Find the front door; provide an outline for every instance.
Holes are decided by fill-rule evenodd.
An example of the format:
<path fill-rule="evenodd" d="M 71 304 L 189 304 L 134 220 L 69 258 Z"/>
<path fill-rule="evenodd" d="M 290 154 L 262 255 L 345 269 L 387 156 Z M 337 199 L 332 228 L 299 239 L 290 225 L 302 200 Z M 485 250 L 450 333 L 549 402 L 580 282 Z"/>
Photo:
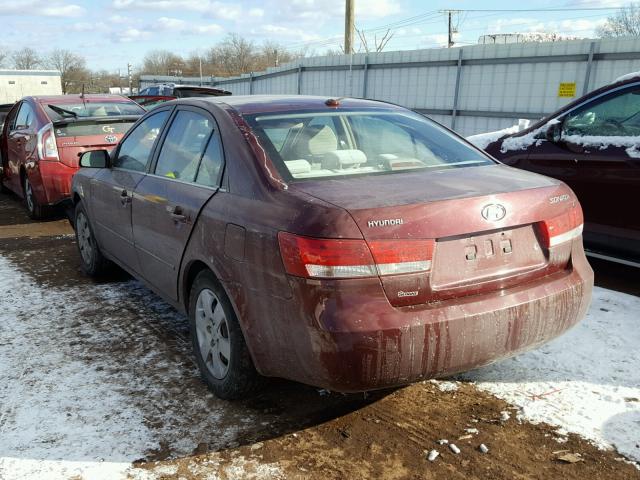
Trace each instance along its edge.
<path fill-rule="evenodd" d="M 177 110 L 159 149 L 152 172 L 141 181 L 136 188 L 133 200 L 133 231 L 136 248 L 143 276 L 163 294 L 173 299 L 178 297 L 177 282 L 182 256 L 194 225 L 204 205 L 217 191 L 223 158 L 219 133 L 213 117 L 206 111 L 198 108 L 182 106 Z"/>
<path fill-rule="evenodd" d="M 114 258 L 127 268 L 137 273 L 141 272 L 134 246 L 131 218 L 133 191 L 146 174 L 159 135 L 172 110 L 164 109 L 148 117 L 131 130 L 122 142 L 116 152 L 110 169 L 103 169 L 91 180 L 92 210 L 99 212 L 93 215 L 96 238 L 101 248 L 110 256 Z"/>

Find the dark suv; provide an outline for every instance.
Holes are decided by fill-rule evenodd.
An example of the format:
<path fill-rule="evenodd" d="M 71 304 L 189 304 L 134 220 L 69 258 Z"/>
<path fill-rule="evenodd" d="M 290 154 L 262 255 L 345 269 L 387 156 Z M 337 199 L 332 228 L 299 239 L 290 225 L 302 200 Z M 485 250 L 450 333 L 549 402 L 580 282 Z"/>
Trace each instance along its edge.
<path fill-rule="evenodd" d="M 559 179 L 568 184 L 578 197 L 584 210 L 584 241 L 590 255 L 640 267 L 640 214 L 637 208 L 640 190 L 640 74 L 624 77 L 584 96 L 522 131 L 503 136 L 485 146 L 485 150 L 503 163 Z"/>

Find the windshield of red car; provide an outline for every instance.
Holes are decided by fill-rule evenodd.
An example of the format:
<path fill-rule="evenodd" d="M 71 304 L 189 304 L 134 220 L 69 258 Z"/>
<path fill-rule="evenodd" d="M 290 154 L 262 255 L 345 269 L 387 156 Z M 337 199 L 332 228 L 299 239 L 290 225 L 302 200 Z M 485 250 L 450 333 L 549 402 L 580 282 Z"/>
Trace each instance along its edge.
<path fill-rule="evenodd" d="M 411 112 L 383 110 L 349 111 L 344 110 L 332 111 L 323 110 L 315 112 L 255 115 L 246 118 L 285 179 L 289 180 L 304 179 L 328 179 L 340 176 L 386 174 L 410 170 L 430 171 L 437 169 L 487 165 L 494 164 L 492 160 L 445 129 L 421 115 Z"/>

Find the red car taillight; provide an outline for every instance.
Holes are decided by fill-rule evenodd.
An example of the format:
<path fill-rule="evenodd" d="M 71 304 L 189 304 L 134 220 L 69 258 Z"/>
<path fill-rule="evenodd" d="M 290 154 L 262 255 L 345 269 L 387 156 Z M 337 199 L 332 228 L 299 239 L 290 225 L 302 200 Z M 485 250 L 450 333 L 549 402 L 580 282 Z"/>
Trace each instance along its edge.
<path fill-rule="evenodd" d="M 541 230 L 544 246 L 550 248 L 578 237 L 582 234 L 583 226 L 583 216 L 582 211 L 579 205 L 576 205 L 561 215 L 551 219 L 541 222 Z"/>
<path fill-rule="evenodd" d="M 55 137 L 52 124 L 48 124 L 41 129 L 37 134 L 37 151 L 40 160 L 59 161 L 59 156 Z"/>
<path fill-rule="evenodd" d="M 281 231 L 278 236 L 281 253 L 287 273 L 296 276 L 314 278 L 340 278 L 371 277 L 379 275 L 390 275 L 426 271 L 430 269 L 434 245 L 434 240 L 375 240 L 368 243 L 364 240 L 322 239 L 303 237 Z"/>

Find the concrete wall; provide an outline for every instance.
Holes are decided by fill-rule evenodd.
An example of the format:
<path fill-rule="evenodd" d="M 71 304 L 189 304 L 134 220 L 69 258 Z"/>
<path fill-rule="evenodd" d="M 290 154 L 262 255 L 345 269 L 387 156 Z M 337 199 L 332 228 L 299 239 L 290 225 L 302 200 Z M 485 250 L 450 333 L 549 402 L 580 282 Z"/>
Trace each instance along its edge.
<path fill-rule="evenodd" d="M 12 103 L 25 96 L 38 95 L 58 95 L 62 94 L 62 90 L 60 73 L 56 71 L 24 70 L 0 70 L 0 103 Z"/>
<path fill-rule="evenodd" d="M 448 49 L 434 49 L 305 58 L 298 64 L 288 64 L 262 72 L 229 79 L 207 78 L 208 84 L 218 86 L 237 94 L 303 94 L 364 97 L 397 103 L 424 113 L 465 135 L 495 130 L 516 124 L 519 118 L 536 119 L 555 110 L 587 92 L 611 82 L 623 74 L 640 70 L 640 36 L 616 39 L 586 40 L 498 45 L 478 45 Z M 575 83 L 575 95 L 571 97 L 558 96 L 560 83 Z M 165 82 L 187 83 L 188 78 L 163 77 Z M 143 77 L 142 82 L 153 83 L 154 77 Z"/>

